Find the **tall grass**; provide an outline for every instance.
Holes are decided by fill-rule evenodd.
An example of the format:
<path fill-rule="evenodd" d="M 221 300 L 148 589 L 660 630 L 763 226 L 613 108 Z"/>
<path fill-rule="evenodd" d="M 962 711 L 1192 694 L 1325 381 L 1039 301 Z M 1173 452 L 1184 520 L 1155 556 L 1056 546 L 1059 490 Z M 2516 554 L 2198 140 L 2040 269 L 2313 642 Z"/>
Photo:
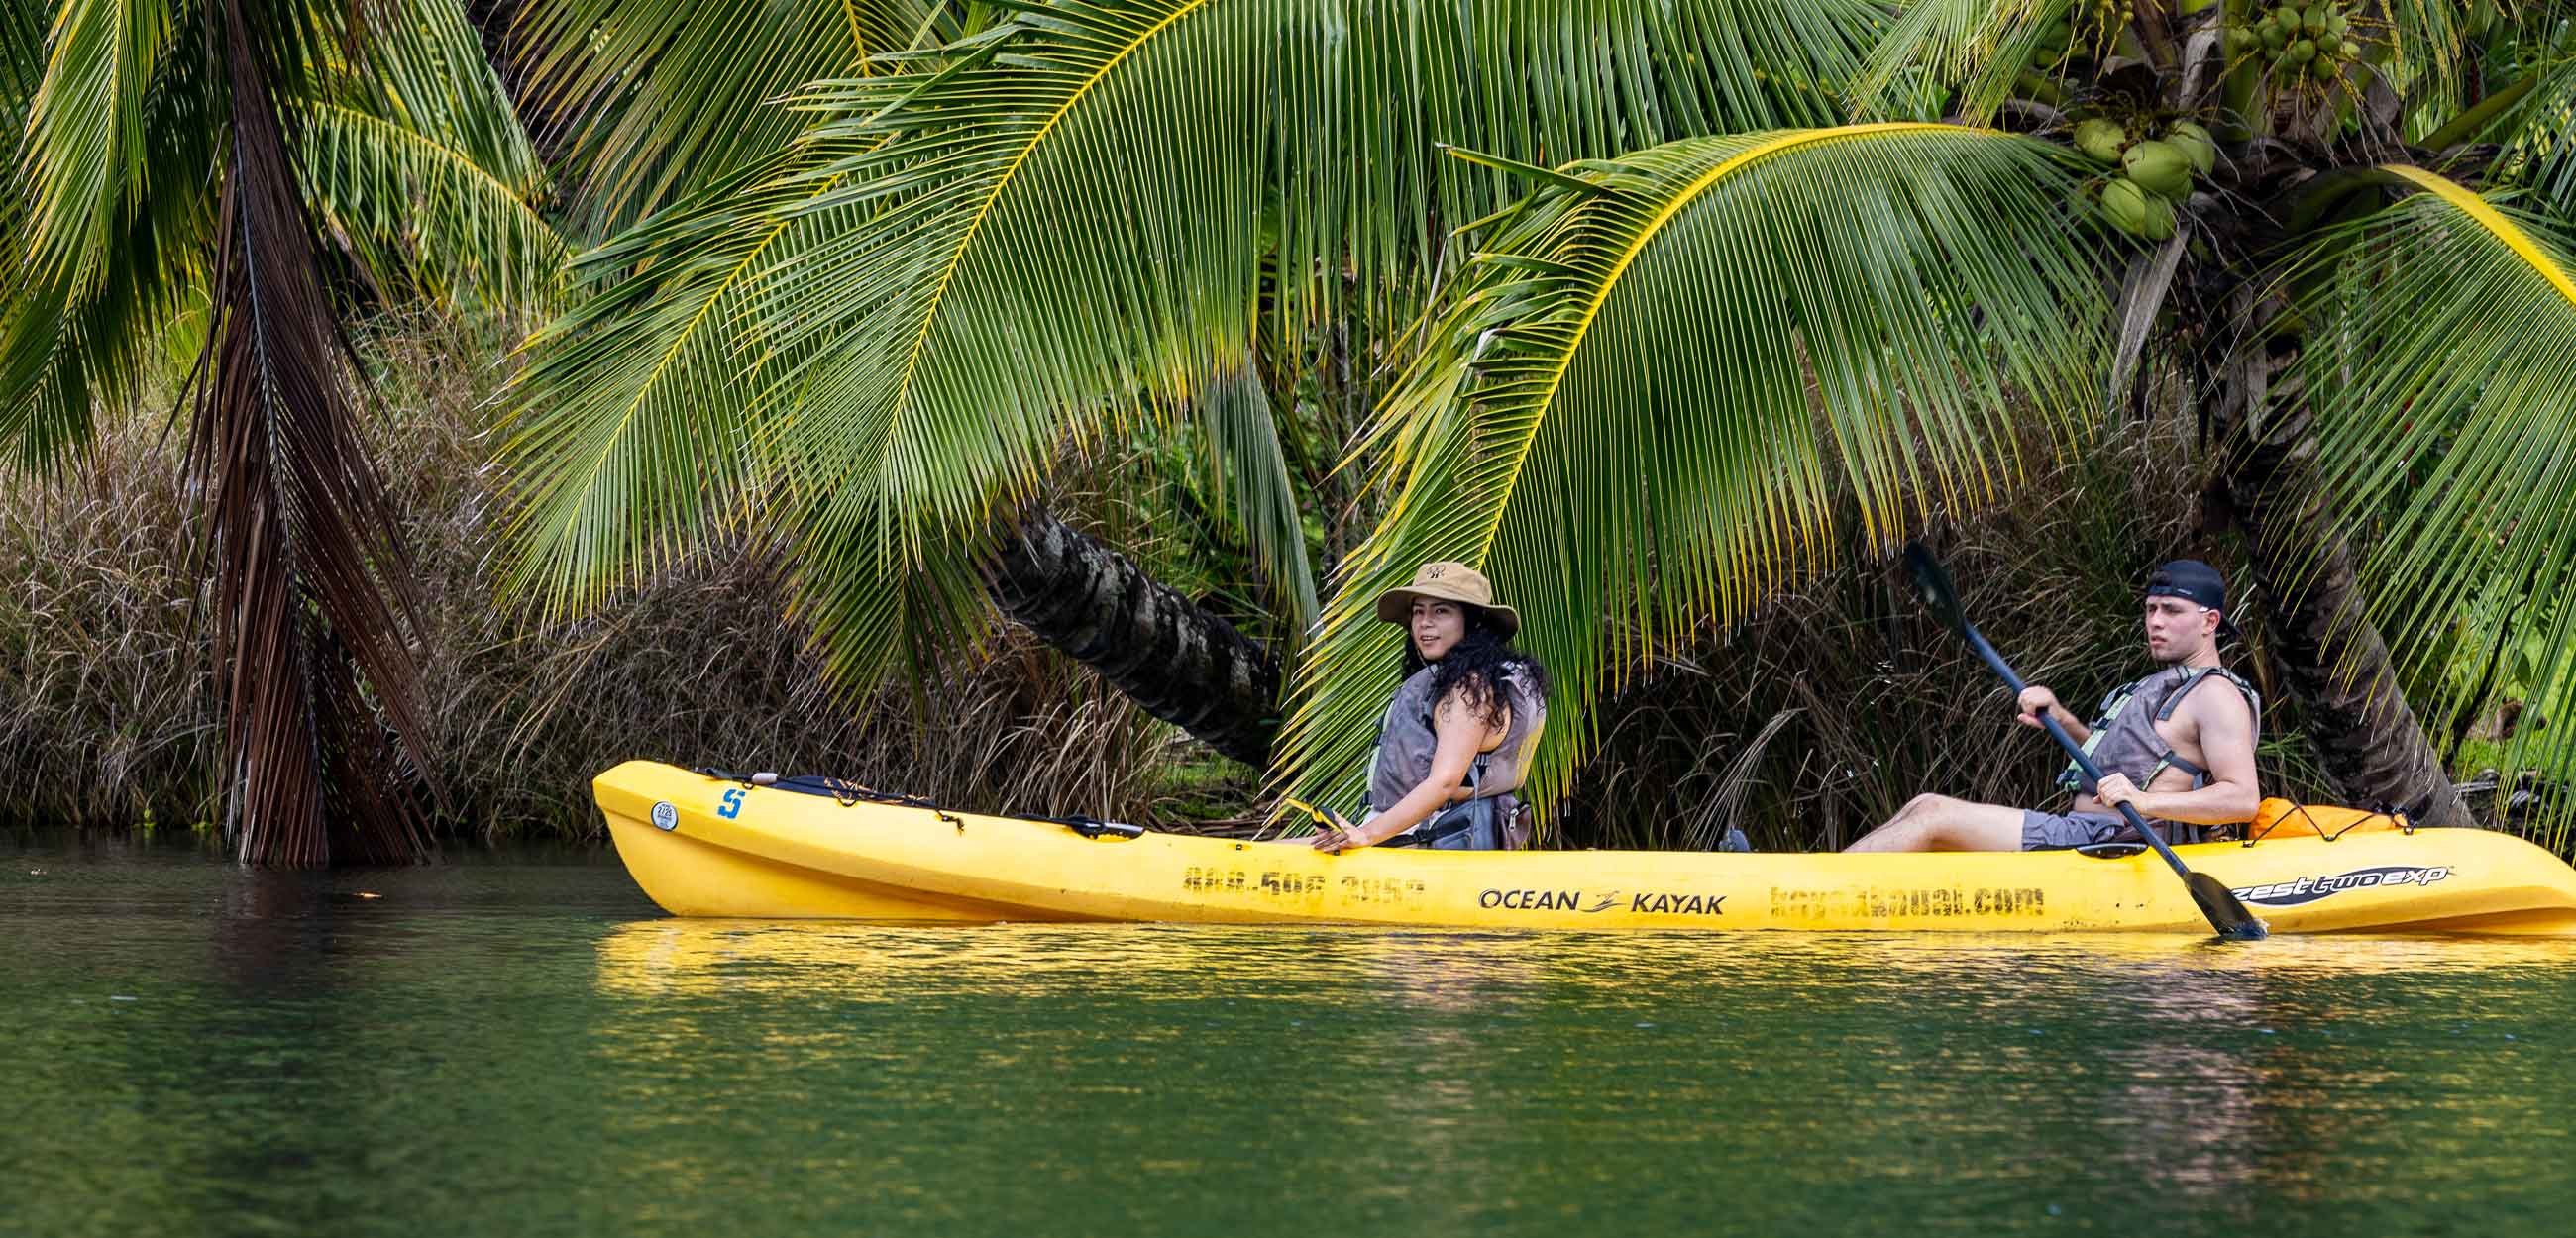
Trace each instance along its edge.
<path fill-rule="evenodd" d="M 498 341 L 437 320 L 380 322 L 367 341 L 379 402 L 366 430 L 404 518 L 421 585 L 420 643 L 435 729 L 421 749 L 437 755 L 446 829 L 466 837 L 597 832 L 587 781 L 607 765 L 637 757 L 741 771 L 829 772 L 979 811 L 1106 814 L 1165 824 L 1243 799 L 1251 778 L 1192 760 L 1187 741 L 1066 660 L 1005 629 L 937 669 L 925 686 L 852 701 L 826 688 L 798 630 L 781 622 L 780 551 L 746 535 L 702 551 L 575 621 L 550 623 L 498 596 L 491 564 L 503 518 L 500 479 L 489 466 L 490 395 L 505 378 Z M 27 583 L 0 598 L 0 767 L 9 770 L 0 821 L 52 825 L 213 824 L 220 735 L 189 547 L 177 441 L 154 413 L 107 416 L 96 447 L 74 477 L 0 505 L 0 573 Z"/>

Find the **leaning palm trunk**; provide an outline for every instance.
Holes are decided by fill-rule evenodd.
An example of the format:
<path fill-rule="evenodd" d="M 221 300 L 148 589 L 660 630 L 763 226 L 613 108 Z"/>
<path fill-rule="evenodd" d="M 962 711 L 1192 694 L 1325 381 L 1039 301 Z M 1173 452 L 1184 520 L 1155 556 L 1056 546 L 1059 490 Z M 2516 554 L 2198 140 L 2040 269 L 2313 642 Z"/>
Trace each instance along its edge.
<path fill-rule="evenodd" d="M 1001 611 L 1055 648 L 1089 667 L 1156 717 L 1173 723 L 1230 758 L 1258 767 L 1265 765 L 1276 726 L 1281 671 L 1273 655 L 1227 622 L 1152 579 L 1128 558 L 1033 505 L 1002 531 L 983 571 L 989 592 Z"/>
<path fill-rule="evenodd" d="M 2280 382 L 2296 353 L 2288 336 L 2271 334 L 2272 345 L 2237 358 L 2220 370 L 2219 420 L 2241 436 L 2223 477 L 2226 498 L 2247 537 L 2250 565 L 2263 597 L 2264 651 L 2279 681 L 2302 708 L 2302 721 L 2337 795 L 2347 803 L 2398 807 L 2425 825 L 2466 825 L 2471 821 L 2424 729 L 2403 696 L 2386 643 L 2367 619 L 2352 546 L 2330 529 L 2320 536 L 2323 488 L 2312 418 L 2295 383 Z M 2277 312 L 2277 303 L 2247 307 L 2266 320 Z"/>

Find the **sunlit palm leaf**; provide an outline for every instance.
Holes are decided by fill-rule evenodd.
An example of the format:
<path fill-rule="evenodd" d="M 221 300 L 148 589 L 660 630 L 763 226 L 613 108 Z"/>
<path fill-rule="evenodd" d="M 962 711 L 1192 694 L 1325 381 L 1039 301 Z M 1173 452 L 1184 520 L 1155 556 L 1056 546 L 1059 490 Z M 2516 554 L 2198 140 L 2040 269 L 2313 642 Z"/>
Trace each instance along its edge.
<path fill-rule="evenodd" d="M 2307 311 L 2327 327 L 2313 335 L 2300 371 L 2322 443 L 2322 475 L 2336 479 L 2328 516 L 2386 521 L 2365 569 L 2380 630 L 2396 636 L 2399 655 L 2422 663 L 2465 600 L 2501 587 L 2533 599 L 2564 599 L 2576 584 L 2576 304 L 2576 247 L 2546 219 L 2494 205 L 2432 172 L 2402 167 L 2389 169 L 2421 192 L 2332 234 L 2311 259 L 2333 275 L 2317 282 Z M 2510 639 L 2541 635 L 2550 654 L 2535 676 L 2534 696 L 2547 700 L 2576 679 L 2576 606 L 2512 607 Z M 2576 747 L 2547 734 L 2530 755 L 2546 759 L 2557 779 L 2576 774 Z"/>
<path fill-rule="evenodd" d="M 532 41 L 530 106 L 537 115 L 561 118 L 580 227 L 615 230 L 774 155 L 807 123 L 779 103 L 810 80 L 852 74 L 871 56 L 904 50 L 933 27 L 936 0 L 812 0 L 783 6 L 774 0 L 531 0 L 513 27 Z"/>
<path fill-rule="evenodd" d="M 0 263 L 0 447 L 22 464 L 42 470 L 88 437 L 95 400 L 129 400 L 138 388 L 154 341 L 199 278 L 213 223 L 207 184 L 213 174 L 217 128 L 200 8 L 191 3 L 115 3 L 108 0 L 68 0 L 56 15 L 42 72 L 28 98 L 6 197 L 9 242 Z"/>
<path fill-rule="evenodd" d="M 1931 125 L 1889 125 L 1687 140 L 1580 171 L 1599 191 L 1540 190 L 1528 215 L 1486 249 L 1431 346 L 1381 413 L 1396 495 L 1391 514 L 1350 562 L 1298 683 L 1300 700 L 1283 741 L 1284 779 L 1299 790 L 1346 801 L 1395 678 L 1399 632 L 1372 620 L 1369 600 L 1431 558 L 1480 564 L 1523 615 L 1523 642 L 1556 676 L 1549 727 L 1533 767 L 1534 799 L 1545 804 L 1562 788 L 1591 738 L 1591 703 L 1660 644 L 1704 624 L 1733 622 L 1782 580 L 1828 560 L 1840 503 L 1854 504 L 1865 535 L 1883 539 L 1931 505 L 1979 500 L 2017 465 L 2003 445 L 2017 408 L 2055 419 L 2086 404 L 2101 378 L 2106 310 L 2087 232 L 2071 216 L 2077 175 L 2045 144 L 1986 131 Z"/>
<path fill-rule="evenodd" d="M 515 586 L 557 606 L 583 607 L 635 571 L 666 564 L 753 493 L 762 471 L 762 433 L 748 418 L 755 405 L 748 394 L 769 383 L 787 356 L 763 340 L 757 329 L 772 317 L 793 317 L 796 307 L 778 297 L 772 272 L 853 225 L 865 208 L 797 212 L 836 182 L 807 183 L 792 174 L 813 160 L 796 155 L 770 158 L 576 261 L 573 278 L 591 291 L 525 345 L 532 361 L 509 391 L 513 432 L 502 453 L 518 483 L 508 572 Z"/>
<path fill-rule="evenodd" d="M 753 420 L 780 427 L 785 483 L 814 492 L 815 545 L 855 545 L 857 529 L 893 534 L 897 558 L 919 562 L 964 546 L 993 507 L 1022 497 L 1056 451 L 1130 408 L 1185 406 L 1253 354 L 1264 300 L 1293 328 L 1343 301 L 1405 315 L 1430 280 L 1447 228 L 1498 202 L 1499 177 L 1467 168 L 1438 172 L 1437 142 L 1466 136 L 1539 158 L 1619 150 L 1643 136 L 1830 111 L 1873 9 L 1850 0 L 1606 4 L 1581 10 L 1489 3 L 1460 13 L 1416 1 L 1339 7 L 1266 0 L 1128 0 L 1030 9 L 892 77 L 819 83 L 802 100 L 824 117 L 809 141 L 872 144 L 811 174 L 840 184 L 796 211 L 864 211 L 865 225 L 824 239 L 765 285 L 752 355 L 794 357 Z"/>
<path fill-rule="evenodd" d="M 378 117 L 462 158 L 523 200 L 534 199 L 544 188 L 548 176 L 461 0 L 369 0 L 372 11 L 361 53 L 364 63 L 344 67 L 339 79 L 341 102 Z"/>

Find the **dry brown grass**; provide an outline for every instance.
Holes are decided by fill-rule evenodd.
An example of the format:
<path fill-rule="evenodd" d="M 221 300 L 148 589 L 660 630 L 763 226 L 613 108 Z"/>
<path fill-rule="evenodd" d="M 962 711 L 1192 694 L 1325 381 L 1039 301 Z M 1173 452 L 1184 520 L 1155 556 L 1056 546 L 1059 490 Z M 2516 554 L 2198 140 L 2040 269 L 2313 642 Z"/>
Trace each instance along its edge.
<path fill-rule="evenodd" d="M 742 538 L 706 550 L 575 621 L 550 624 L 498 597 L 491 561 L 503 516 L 487 433 L 502 348 L 443 323 L 405 320 L 378 330 L 369 349 L 382 402 L 367 431 L 405 520 L 421 588 L 420 643 L 436 732 L 423 738 L 449 798 L 441 825 L 464 836 L 596 833 L 587 780 L 606 766 L 637 756 L 687 765 L 840 774 L 972 810 L 1099 814 L 1166 823 L 1248 795 L 1249 776 L 1195 761 L 1186 741 L 1072 664 L 1007 631 L 995 631 L 983 652 L 940 668 L 927 688 L 848 702 L 826 688 L 797 631 L 783 623 L 777 554 Z M 93 459 L 55 488 L 22 492 L 0 512 L 0 571 L 27 582 L 0 599 L 0 759 L 11 772 L 0 821 L 110 827 L 211 822 L 220 742 L 204 641 L 190 608 L 193 586 L 175 442 L 149 417 L 108 417 Z"/>

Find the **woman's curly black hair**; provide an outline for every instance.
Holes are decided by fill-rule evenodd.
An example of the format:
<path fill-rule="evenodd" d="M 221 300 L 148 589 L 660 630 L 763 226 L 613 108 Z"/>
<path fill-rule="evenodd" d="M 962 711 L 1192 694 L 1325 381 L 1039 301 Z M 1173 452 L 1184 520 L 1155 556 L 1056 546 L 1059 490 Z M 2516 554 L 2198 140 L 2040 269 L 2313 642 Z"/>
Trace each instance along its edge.
<path fill-rule="evenodd" d="M 1482 607 L 1461 604 L 1465 619 L 1465 634 L 1436 665 L 1429 699 L 1436 705 L 1454 691 L 1462 693 L 1462 703 L 1488 726 L 1501 727 L 1509 704 L 1507 694 L 1499 690 L 1501 677 L 1516 668 L 1531 695 L 1543 702 L 1549 690 L 1549 678 L 1540 661 L 1511 645 L 1509 638 Z M 1402 675 L 1408 679 L 1431 663 L 1421 656 L 1409 631 L 1402 643 Z"/>

